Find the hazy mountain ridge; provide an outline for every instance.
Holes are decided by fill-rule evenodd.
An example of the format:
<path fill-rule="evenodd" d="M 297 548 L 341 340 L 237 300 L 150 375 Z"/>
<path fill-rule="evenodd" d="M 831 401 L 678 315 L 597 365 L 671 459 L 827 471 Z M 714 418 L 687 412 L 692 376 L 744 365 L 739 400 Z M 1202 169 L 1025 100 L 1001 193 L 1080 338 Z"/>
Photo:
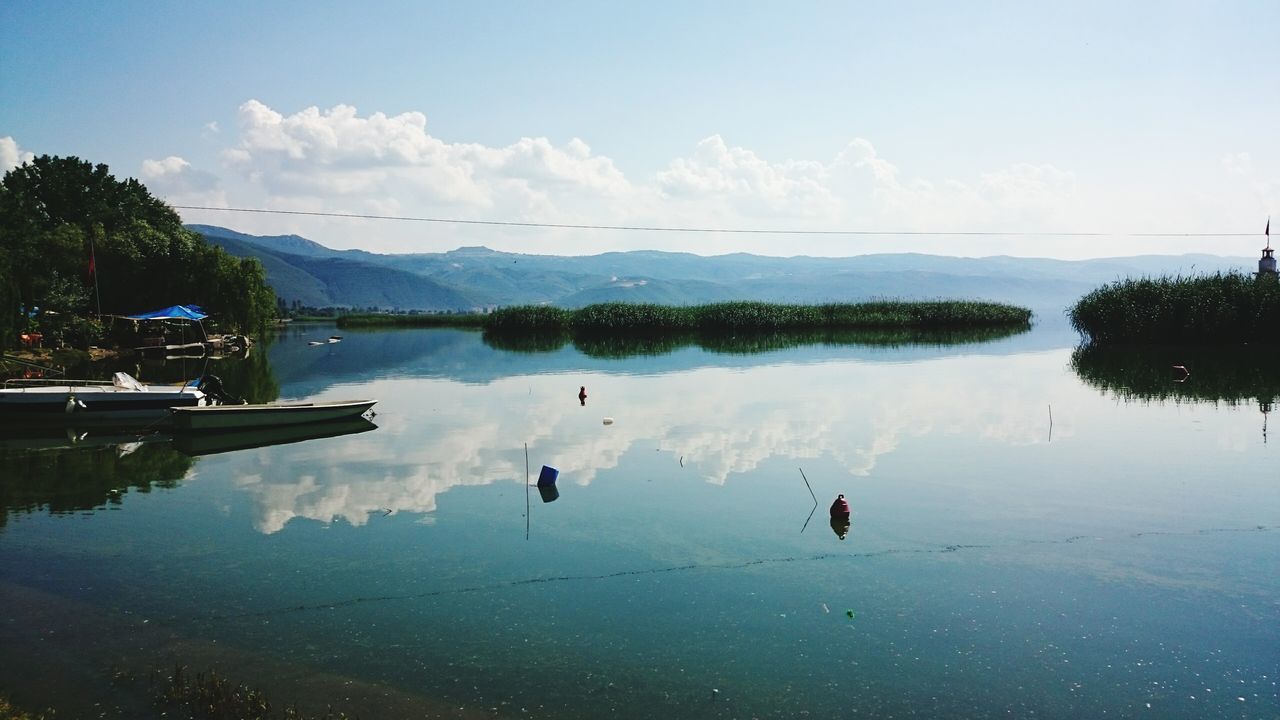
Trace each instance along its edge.
<path fill-rule="evenodd" d="M 531 303 L 579 306 L 595 302 L 620 301 L 686 304 L 742 299 L 788 302 L 831 302 L 893 297 L 909 299 L 962 298 L 1013 302 L 1037 309 L 1062 308 L 1098 285 L 1125 277 L 1255 269 L 1256 259 L 1210 255 L 1153 255 L 1072 261 L 1004 256 L 972 258 L 900 253 L 831 258 L 802 256 L 772 257 L 741 253 L 707 257 L 687 253 L 652 251 L 610 252 L 588 256 L 553 256 L 500 252 L 478 245 L 440 253 L 380 254 L 359 250 L 335 250 L 296 235 L 255 236 L 215 226 L 191 225 L 193 229 L 234 255 L 260 257 L 277 294 L 288 303 L 411 310 L 454 310 Z"/>

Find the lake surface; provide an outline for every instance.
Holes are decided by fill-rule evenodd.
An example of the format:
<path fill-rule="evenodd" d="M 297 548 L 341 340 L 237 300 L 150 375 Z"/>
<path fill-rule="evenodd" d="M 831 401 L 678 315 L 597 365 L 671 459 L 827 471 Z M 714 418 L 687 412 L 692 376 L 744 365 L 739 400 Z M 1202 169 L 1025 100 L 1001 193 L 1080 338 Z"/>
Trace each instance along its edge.
<path fill-rule="evenodd" d="M 262 687 L 274 701 L 374 718 L 428 717 L 633 718 L 825 717 L 1268 718 L 1280 717 L 1280 438 L 1263 435 L 1273 389 L 1252 390 L 1243 371 L 1228 394 L 1198 372 L 1177 384 L 1175 351 L 1109 361 L 1073 356 L 1074 337 L 1052 327 L 986 343 L 875 346 L 809 345 L 750 355 L 685 346 L 661 355 L 610 358 L 587 355 L 573 345 L 531 354 L 494 349 L 474 333 L 446 329 L 348 333 L 338 345 L 310 346 L 333 329 L 294 328 L 260 352 L 253 368 L 218 368 L 230 392 L 250 384 L 257 399 L 379 399 L 373 424 L 297 443 L 266 436 L 196 448 L 93 434 L 5 439 L 0 496 L 0 690 L 25 708 L 57 707 L 59 717 L 151 717 L 145 676 L 181 665 Z M 558 497 L 550 503 L 526 483 L 526 448 L 532 479 L 544 464 L 559 469 Z M 830 522 L 827 507 L 842 492 L 854 510 L 847 532 Z M 1204 362 L 1220 383 L 1230 361 Z M 1124 372 L 1147 367 L 1145 385 Z"/>

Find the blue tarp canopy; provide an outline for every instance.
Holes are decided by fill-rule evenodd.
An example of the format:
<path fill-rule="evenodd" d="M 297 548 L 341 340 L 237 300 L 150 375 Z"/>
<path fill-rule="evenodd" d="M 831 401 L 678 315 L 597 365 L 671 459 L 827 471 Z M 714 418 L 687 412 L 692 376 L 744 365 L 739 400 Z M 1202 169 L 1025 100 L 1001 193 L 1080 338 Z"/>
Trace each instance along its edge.
<path fill-rule="evenodd" d="M 185 320 L 198 321 L 208 317 L 201 307 L 193 305 L 177 305 L 146 313 L 128 316 L 127 319 L 142 320 Z"/>

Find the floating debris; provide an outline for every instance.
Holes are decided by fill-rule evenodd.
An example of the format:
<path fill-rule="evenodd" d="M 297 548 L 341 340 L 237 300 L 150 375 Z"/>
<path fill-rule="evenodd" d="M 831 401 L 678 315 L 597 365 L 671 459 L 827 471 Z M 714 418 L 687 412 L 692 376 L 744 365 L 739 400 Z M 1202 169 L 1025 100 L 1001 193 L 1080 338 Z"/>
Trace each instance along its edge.
<path fill-rule="evenodd" d="M 603 418 L 603 424 L 606 425 L 611 425 L 614 423 L 614 419 L 611 417 L 607 417 Z"/>

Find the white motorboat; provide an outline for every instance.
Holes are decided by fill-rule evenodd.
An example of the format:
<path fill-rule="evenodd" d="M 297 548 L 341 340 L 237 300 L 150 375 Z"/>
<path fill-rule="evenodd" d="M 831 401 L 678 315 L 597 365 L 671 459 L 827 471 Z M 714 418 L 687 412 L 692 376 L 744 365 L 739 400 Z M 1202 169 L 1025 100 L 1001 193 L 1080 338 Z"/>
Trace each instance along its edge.
<path fill-rule="evenodd" d="M 206 401 L 207 394 L 195 383 L 176 385 L 145 385 L 124 372 L 116 372 L 111 381 L 9 379 L 0 384 L 0 415 L 10 419 L 98 421 L 114 422 L 163 417 L 171 407 L 197 406 Z"/>
<path fill-rule="evenodd" d="M 324 422 L 362 415 L 377 402 L 373 400 L 221 405 L 175 407 L 171 409 L 173 427 L 179 431 L 198 430 L 225 430 Z"/>

